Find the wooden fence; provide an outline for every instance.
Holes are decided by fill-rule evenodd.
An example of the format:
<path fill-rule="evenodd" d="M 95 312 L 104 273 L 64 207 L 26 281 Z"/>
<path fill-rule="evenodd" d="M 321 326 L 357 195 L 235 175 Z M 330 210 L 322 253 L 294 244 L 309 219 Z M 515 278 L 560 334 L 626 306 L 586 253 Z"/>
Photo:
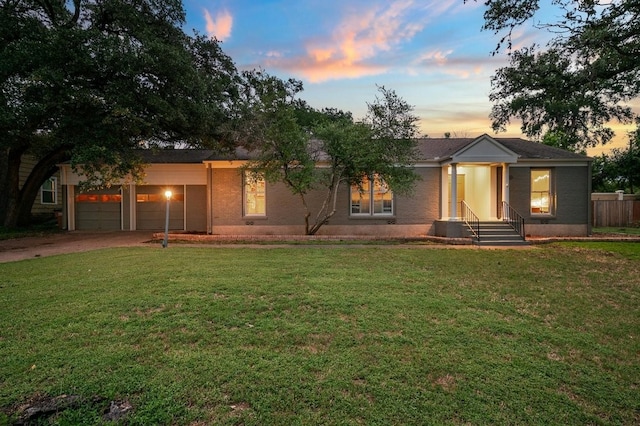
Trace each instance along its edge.
<path fill-rule="evenodd" d="M 593 200 L 592 205 L 593 227 L 627 227 L 640 225 L 640 201 L 626 200 Z"/>

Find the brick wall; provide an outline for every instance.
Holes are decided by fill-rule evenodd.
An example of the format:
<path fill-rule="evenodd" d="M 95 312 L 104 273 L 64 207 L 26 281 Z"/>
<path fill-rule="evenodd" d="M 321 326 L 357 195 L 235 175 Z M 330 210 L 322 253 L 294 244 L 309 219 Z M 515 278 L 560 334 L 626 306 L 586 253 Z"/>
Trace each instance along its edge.
<path fill-rule="evenodd" d="M 243 204 L 242 175 L 238 169 L 213 169 L 213 227 L 233 227 L 237 231 L 243 226 L 266 227 L 288 227 L 297 231 L 304 228 L 304 210 L 300 197 L 295 195 L 282 183 L 267 184 L 266 193 L 266 217 L 243 217 Z M 382 217 L 353 217 L 349 215 L 350 201 L 349 187 L 341 185 L 336 204 L 336 213 L 329 221 L 327 228 L 335 228 L 337 233 L 352 228 L 352 233 L 358 234 L 359 230 L 368 233 L 375 232 L 375 226 L 412 225 L 421 225 L 420 232 L 424 231 L 424 224 L 430 228 L 433 221 L 439 218 L 440 181 L 440 168 L 422 168 L 417 170 L 421 178 L 417 183 L 414 193 L 410 196 L 396 195 L 394 201 L 395 215 Z M 315 190 L 308 194 L 306 198 L 312 214 L 310 220 L 312 223 L 326 196 L 326 190 Z M 254 232 L 248 228 L 245 232 Z"/>

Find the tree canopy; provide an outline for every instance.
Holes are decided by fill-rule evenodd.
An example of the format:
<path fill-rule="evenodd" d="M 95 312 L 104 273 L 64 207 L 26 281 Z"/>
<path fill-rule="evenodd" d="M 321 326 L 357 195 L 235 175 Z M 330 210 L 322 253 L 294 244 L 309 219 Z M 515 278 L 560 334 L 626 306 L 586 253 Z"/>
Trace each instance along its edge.
<path fill-rule="evenodd" d="M 333 109 L 315 110 L 294 96 L 302 90 L 301 82 L 293 80 L 285 82 L 263 73 L 254 74 L 262 82 L 252 87 L 260 87 L 262 96 L 250 102 L 252 124 L 243 128 L 251 134 L 242 138 L 253 142 L 252 148 L 257 152 L 257 158 L 247 164 L 246 170 L 263 174 L 266 180 L 272 182 L 283 182 L 293 194 L 299 196 L 305 212 L 304 221 L 306 234 L 313 235 L 335 214 L 338 191 L 342 184 L 360 186 L 374 175 L 385 183 L 397 193 L 409 193 L 418 175 L 409 167 L 416 158 L 417 117 L 413 115 L 412 108 L 393 91 L 379 87 L 380 96 L 368 105 L 368 114 L 362 121 L 354 121 L 351 114 Z M 314 211 L 308 201 L 308 196 L 313 190 L 325 194 L 321 206 Z"/>
<path fill-rule="evenodd" d="M 579 150 L 609 142 L 615 134 L 609 124 L 612 120 L 630 124 L 636 115 L 628 104 L 640 94 L 640 2 L 633 0 L 616 0 L 608 2 L 593 0 L 572 1 L 568 0 L 552 0 L 551 5 L 556 7 L 556 12 L 548 15 L 557 20 L 549 22 L 539 20 L 540 0 L 486 0 L 484 29 L 503 34 L 494 53 L 507 46 L 510 65 L 498 69 L 492 80 L 490 99 L 494 104 L 490 117 L 495 131 L 504 130 L 513 118 L 521 120 L 521 129 L 527 136 L 540 139 L 550 131 L 555 141 L 561 134 L 563 147 Z M 513 30 L 528 22 L 552 35 L 551 40 L 544 46 L 536 44 L 513 51 Z"/>
<path fill-rule="evenodd" d="M 69 2 L 58 0 L 0 0 L 0 217 L 6 227 L 26 222 L 39 187 L 53 172 L 57 163 L 70 160 L 88 176 L 90 183 L 101 184 L 140 171 L 140 162 L 134 148 L 180 143 L 192 146 L 216 146 L 224 141 L 222 124 L 228 121 L 229 107 L 237 93 L 237 72 L 231 59 L 223 53 L 217 42 L 197 35 L 189 37 L 181 30 L 186 15 L 179 0 L 76 0 Z M 22 187 L 18 181 L 18 170 L 25 155 L 32 156 L 39 162 Z"/>
<path fill-rule="evenodd" d="M 597 192 L 610 192 L 621 190 L 632 194 L 640 191 L 640 126 L 634 131 L 629 133 L 629 143 L 627 147 L 623 148 L 615 148 L 608 154 L 603 154 L 594 158 L 593 169 L 593 190 Z"/>

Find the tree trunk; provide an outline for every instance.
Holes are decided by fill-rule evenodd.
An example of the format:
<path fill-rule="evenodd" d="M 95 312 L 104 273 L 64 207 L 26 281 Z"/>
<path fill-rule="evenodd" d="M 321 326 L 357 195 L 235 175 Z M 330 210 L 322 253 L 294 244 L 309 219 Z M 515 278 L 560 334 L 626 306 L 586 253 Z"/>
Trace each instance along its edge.
<path fill-rule="evenodd" d="M 305 220 L 305 234 L 308 235 L 312 235 L 310 234 L 309 225 L 309 218 L 311 214 L 311 213 L 308 208 L 305 197 L 303 193 L 300 193 L 300 197 L 302 201 L 305 211 L 304 222 Z"/>
<path fill-rule="evenodd" d="M 316 217 L 316 220 L 312 228 L 307 230 L 307 235 L 315 235 L 320 228 L 334 215 L 336 211 L 337 197 L 337 193 L 339 188 L 340 180 L 341 175 L 334 174 L 332 178 L 332 186 L 328 189 L 328 193 L 323 203 L 323 206 Z M 327 212 L 330 204 L 331 206 L 331 211 Z M 323 212 L 326 212 L 323 216 L 322 214 Z"/>
<path fill-rule="evenodd" d="M 19 174 L 22 157 L 27 148 L 7 148 L 2 156 L 0 165 L 3 170 L 0 176 L 0 215 L 2 225 L 9 228 L 17 226 L 14 222 L 13 217 L 18 201 L 20 195 L 19 180 Z"/>
<path fill-rule="evenodd" d="M 25 226 L 29 224 L 31 220 L 31 210 L 40 188 L 43 183 L 56 172 L 58 168 L 56 164 L 67 159 L 67 152 L 62 148 L 50 153 L 40 160 L 30 172 L 22 187 L 20 187 L 19 176 L 20 166 L 24 152 L 18 153 L 10 153 L 8 157 L 8 169 L 7 178 L 0 190 L 3 194 L 7 194 L 5 202 L 5 209 L 3 217 L 3 225 L 8 228 L 14 228 L 18 226 Z"/>

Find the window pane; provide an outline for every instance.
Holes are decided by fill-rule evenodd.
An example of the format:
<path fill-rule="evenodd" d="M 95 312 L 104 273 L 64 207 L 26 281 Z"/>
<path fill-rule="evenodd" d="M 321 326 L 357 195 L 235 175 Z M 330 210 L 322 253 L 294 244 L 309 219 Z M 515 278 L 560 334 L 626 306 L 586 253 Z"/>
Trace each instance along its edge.
<path fill-rule="evenodd" d="M 351 187 L 351 214 L 370 214 L 370 187 L 369 182 L 370 181 L 366 180 L 362 182 L 361 188 L 355 185 Z"/>
<path fill-rule="evenodd" d="M 167 201 L 166 197 L 164 193 L 136 193 L 136 200 L 138 203 L 157 202 L 161 202 L 165 203 Z M 184 193 L 178 193 L 174 190 L 171 195 L 170 202 L 184 202 Z M 117 202 L 121 201 L 118 198 Z"/>
<path fill-rule="evenodd" d="M 391 191 L 388 186 L 385 182 L 378 179 L 375 179 L 373 187 L 374 214 L 392 214 L 392 202 L 393 196 Z"/>
<path fill-rule="evenodd" d="M 45 181 L 41 187 L 41 204 L 56 204 L 57 200 L 56 198 L 57 180 L 56 178 L 50 178 Z"/>
<path fill-rule="evenodd" d="M 356 215 L 389 215 L 393 214 L 393 193 L 385 182 L 377 178 L 372 181 L 365 179 L 360 187 L 356 186 L 351 186 L 351 214 Z"/>
<path fill-rule="evenodd" d="M 550 213 L 551 199 L 550 183 L 551 175 L 551 171 L 547 169 L 545 170 L 531 170 L 531 213 L 538 214 L 546 214 Z"/>
<path fill-rule="evenodd" d="M 244 214 L 248 216 L 262 216 L 266 215 L 266 183 L 262 175 L 245 174 L 244 191 L 244 197 L 245 203 L 244 210 Z"/>
<path fill-rule="evenodd" d="M 55 203 L 55 197 L 53 192 L 43 190 L 42 195 L 42 203 L 49 204 L 51 204 Z"/>

